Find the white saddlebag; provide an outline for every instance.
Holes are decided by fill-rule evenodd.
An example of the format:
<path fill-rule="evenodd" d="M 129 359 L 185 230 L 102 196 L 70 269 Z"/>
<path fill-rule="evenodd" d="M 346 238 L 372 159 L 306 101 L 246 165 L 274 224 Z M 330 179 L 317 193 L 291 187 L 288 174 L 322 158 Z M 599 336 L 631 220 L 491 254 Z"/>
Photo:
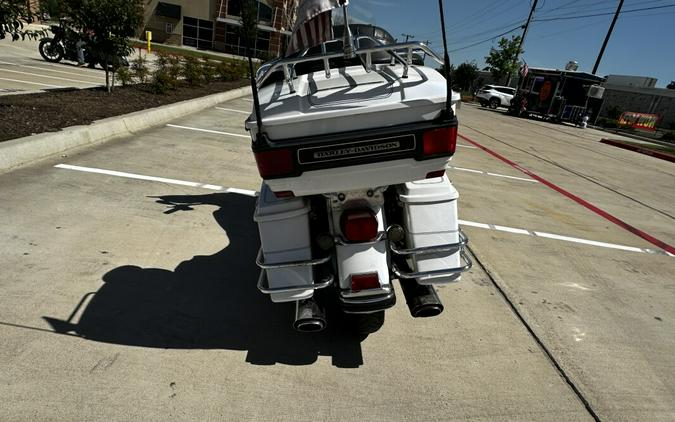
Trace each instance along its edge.
<path fill-rule="evenodd" d="M 399 196 L 404 205 L 404 219 L 407 247 L 412 248 L 429 247 L 460 243 L 457 208 L 458 192 L 450 182 L 446 175 L 442 177 L 409 182 L 399 187 Z M 422 272 L 444 270 L 460 267 L 460 253 L 459 246 L 455 252 L 445 252 L 426 254 L 410 255 L 410 261 L 413 271 Z M 447 283 L 459 280 L 460 273 L 449 276 L 428 275 L 415 279 L 420 284 L 432 284 Z"/>
<path fill-rule="evenodd" d="M 281 264 L 290 262 L 307 261 L 312 259 L 308 216 L 310 209 L 309 202 L 303 197 L 278 199 L 264 182 L 257 201 L 254 219 L 258 225 L 263 255 L 265 264 Z M 261 270 L 267 272 L 267 277 L 270 288 L 278 288 L 313 284 L 313 271 L 311 266 L 296 266 L 285 268 L 270 268 Z M 273 302 L 281 302 L 294 301 L 311 297 L 313 293 L 312 289 L 285 293 L 275 293 L 270 295 Z"/>

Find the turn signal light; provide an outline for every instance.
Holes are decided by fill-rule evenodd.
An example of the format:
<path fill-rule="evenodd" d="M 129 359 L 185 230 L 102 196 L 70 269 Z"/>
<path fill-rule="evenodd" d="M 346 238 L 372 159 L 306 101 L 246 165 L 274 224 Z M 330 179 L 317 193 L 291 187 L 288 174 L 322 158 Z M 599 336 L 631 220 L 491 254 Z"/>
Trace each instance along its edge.
<path fill-rule="evenodd" d="M 374 240 L 377 236 L 378 232 L 378 222 L 372 211 L 368 209 L 358 209 L 346 211 L 341 215 L 341 227 L 344 235 L 350 242 L 365 242 Z"/>
<path fill-rule="evenodd" d="M 351 275 L 351 292 L 358 292 L 363 290 L 376 289 L 381 287 L 379 280 L 378 272 L 368 273 L 355 275 Z"/>
<path fill-rule="evenodd" d="M 423 151 L 424 155 L 449 154 L 454 154 L 456 148 L 457 136 L 457 126 L 452 127 L 446 127 L 434 129 L 424 132 L 423 137 Z"/>
<path fill-rule="evenodd" d="M 257 165 L 260 175 L 263 179 L 270 177 L 277 177 L 292 174 L 294 169 L 292 154 L 290 150 L 282 149 L 274 149 L 276 150 L 263 151 L 254 153 Z"/>
<path fill-rule="evenodd" d="M 293 192 L 291 191 L 281 191 L 277 192 L 273 192 L 276 197 L 279 198 L 292 198 L 295 196 Z"/>

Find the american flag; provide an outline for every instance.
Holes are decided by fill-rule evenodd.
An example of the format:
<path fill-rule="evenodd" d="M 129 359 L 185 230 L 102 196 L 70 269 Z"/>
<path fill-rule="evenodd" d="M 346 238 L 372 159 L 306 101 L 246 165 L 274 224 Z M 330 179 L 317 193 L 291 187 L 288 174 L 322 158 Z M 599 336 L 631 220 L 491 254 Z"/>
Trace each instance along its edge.
<path fill-rule="evenodd" d="M 529 67 L 528 67 L 527 63 L 524 62 L 520 70 L 520 73 L 523 78 L 526 77 L 529 71 Z"/>
<path fill-rule="evenodd" d="M 297 9 L 297 17 L 293 32 L 287 51 L 287 55 L 315 46 L 333 38 L 332 21 L 332 10 L 342 6 L 348 4 L 348 0 L 301 0 Z"/>

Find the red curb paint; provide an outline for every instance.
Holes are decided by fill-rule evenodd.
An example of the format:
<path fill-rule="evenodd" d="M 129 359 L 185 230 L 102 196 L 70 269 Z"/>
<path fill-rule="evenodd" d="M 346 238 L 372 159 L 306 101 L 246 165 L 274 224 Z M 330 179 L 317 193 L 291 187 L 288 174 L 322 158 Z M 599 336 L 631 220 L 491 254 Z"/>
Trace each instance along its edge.
<path fill-rule="evenodd" d="M 611 139 L 601 139 L 600 142 L 606 144 L 640 153 L 671 162 L 675 162 L 675 155 L 673 155 L 666 153 L 647 149 L 624 143 L 620 141 Z"/>
<path fill-rule="evenodd" d="M 642 238 L 650 243 L 671 254 L 675 254 L 675 247 L 668 244 L 629 224 L 579 197 L 564 189 L 544 179 L 498 153 L 474 141 L 463 135 L 458 134 L 458 136 L 474 145 L 480 149 L 520 171 L 543 184 L 565 196 L 620 227 Z"/>

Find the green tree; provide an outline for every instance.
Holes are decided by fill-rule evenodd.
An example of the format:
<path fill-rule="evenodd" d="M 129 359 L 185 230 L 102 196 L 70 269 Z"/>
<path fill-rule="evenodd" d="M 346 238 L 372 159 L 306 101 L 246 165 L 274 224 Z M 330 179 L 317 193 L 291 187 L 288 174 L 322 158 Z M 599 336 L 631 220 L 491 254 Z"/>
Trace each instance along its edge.
<path fill-rule="evenodd" d="M 485 61 L 497 84 L 501 84 L 519 70 L 520 65 L 517 61 L 518 56 L 523 52 L 522 48 L 519 52 L 519 48 L 521 36 L 512 36 L 511 39 L 503 37 L 498 41 L 499 49 L 491 48 L 489 55 L 485 57 Z"/>
<path fill-rule="evenodd" d="M 33 16 L 25 0 L 0 0 L 0 39 L 4 39 L 9 36 L 14 41 L 27 38 L 36 39 L 45 35 L 45 31 L 35 31 L 25 29 L 25 24 L 33 21 Z"/>
<path fill-rule="evenodd" d="M 113 89 L 115 71 L 120 65 L 120 58 L 128 55 L 133 50 L 128 37 L 133 36 L 141 25 L 143 18 L 143 0 L 66 0 L 65 12 L 69 16 L 76 27 L 92 31 L 94 35 L 89 47 L 104 59 L 102 64 L 106 73 L 106 86 L 109 92 Z M 112 70 L 112 82 L 110 77 Z"/>
<path fill-rule="evenodd" d="M 475 62 L 466 62 L 459 65 L 453 73 L 453 83 L 458 86 L 461 90 L 465 91 L 469 91 L 473 90 L 473 86 L 478 77 L 478 73 L 479 69 Z"/>

